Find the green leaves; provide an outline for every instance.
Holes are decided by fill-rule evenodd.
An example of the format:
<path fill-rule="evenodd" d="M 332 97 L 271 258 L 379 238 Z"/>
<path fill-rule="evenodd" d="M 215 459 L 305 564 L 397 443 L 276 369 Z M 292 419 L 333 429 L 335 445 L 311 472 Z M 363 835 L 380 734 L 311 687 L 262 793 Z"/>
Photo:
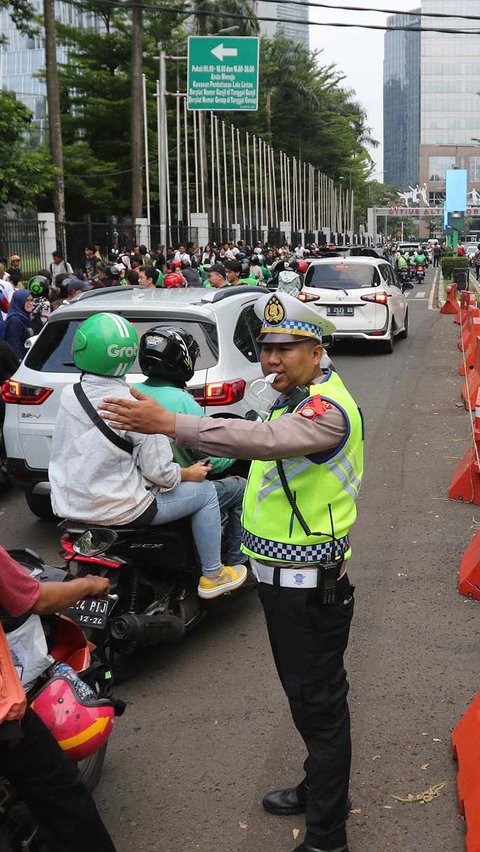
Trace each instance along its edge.
<path fill-rule="evenodd" d="M 27 208 L 34 207 L 38 197 L 42 196 L 52 188 L 55 174 L 55 169 L 47 151 L 41 148 L 34 150 L 28 147 L 31 137 L 31 128 L 32 114 L 24 104 L 16 100 L 14 94 L 0 91 L 0 167 L 1 171 L 0 190 L 0 204 L 9 203 Z"/>

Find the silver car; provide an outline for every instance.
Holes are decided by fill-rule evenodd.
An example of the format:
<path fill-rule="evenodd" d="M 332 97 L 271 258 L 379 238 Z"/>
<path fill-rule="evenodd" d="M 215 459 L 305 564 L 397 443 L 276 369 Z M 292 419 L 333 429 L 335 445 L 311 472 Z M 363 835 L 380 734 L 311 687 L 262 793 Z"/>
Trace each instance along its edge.
<path fill-rule="evenodd" d="M 8 469 L 12 481 L 24 490 L 27 502 L 32 512 L 41 518 L 51 517 L 48 472 L 52 438 L 61 392 L 64 386 L 78 380 L 79 372 L 72 360 L 72 341 L 78 325 L 91 314 L 105 311 L 119 313 L 133 323 L 140 335 L 161 321 L 181 326 L 190 332 L 199 344 L 200 352 L 194 376 L 187 385 L 189 391 L 207 414 L 215 416 L 243 417 L 249 408 L 244 396 L 251 382 L 260 377 L 259 348 L 256 342 L 261 323 L 254 313 L 254 303 L 267 290 L 260 288 L 240 286 L 220 289 L 191 288 L 166 290 L 131 287 L 118 287 L 86 292 L 69 304 L 62 305 L 53 313 L 39 336 L 34 341 L 14 376 L 3 385 L 2 397 L 6 405 L 4 432 Z M 144 378 L 137 363 L 127 378 L 130 383 L 141 382 Z"/>

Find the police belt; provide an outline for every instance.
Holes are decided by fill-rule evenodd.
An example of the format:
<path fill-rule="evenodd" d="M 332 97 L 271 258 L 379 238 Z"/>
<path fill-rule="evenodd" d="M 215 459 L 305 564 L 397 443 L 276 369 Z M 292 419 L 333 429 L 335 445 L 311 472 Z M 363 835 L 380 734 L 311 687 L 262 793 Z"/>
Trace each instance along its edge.
<path fill-rule="evenodd" d="M 319 571 L 323 571 L 321 567 L 287 567 L 283 568 L 276 564 L 272 563 L 260 562 L 250 556 L 250 564 L 254 575 L 258 582 L 271 585 L 275 585 L 274 577 L 277 570 L 278 574 L 278 583 L 281 587 L 301 589 L 316 588 L 320 585 L 319 580 Z M 346 567 L 344 563 L 340 570 L 341 572 L 337 582 L 343 579 L 346 575 Z M 331 565 L 324 567 L 331 567 Z"/>

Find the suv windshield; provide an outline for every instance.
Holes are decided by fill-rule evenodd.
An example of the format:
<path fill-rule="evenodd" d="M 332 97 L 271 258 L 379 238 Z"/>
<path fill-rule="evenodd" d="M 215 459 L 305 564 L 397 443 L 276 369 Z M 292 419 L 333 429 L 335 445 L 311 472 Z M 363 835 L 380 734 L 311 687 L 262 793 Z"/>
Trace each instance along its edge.
<path fill-rule="evenodd" d="M 333 289 L 356 289 L 377 286 L 380 282 L 377 269 L 369 264 L 357 263 L 353 264 L 343 263 L 320 263 L 309 267 L 306 273 L 305 282 L 306 287 Z"/>
<path fill-rule="evenodd" d="M 75 319 L 54 321 L 48 322 L 41 335 L 26 356 L 25 365 L 32 369 L 43 372 L 65 373 L 80 372 L 73 362 L 72 351 L 74 333 L 83 319 Z M 200 348 L 200 354 L 196 363 L 196 370 L 204 369 L 214 366 L 218 359 L 218 341 L 216 324 L 205 321 L 194 321 L 177 318 L 169 317 L 168 324 L 182 327 L 195 338 Z M 150 329 L 166 320 L 159 317 L 155 318 L 137 320 L 131 317 L 126 317 L 135 327 L 140 337 Z M 141 373 L 137 360 L 131 369 L 131 373 Z"/>

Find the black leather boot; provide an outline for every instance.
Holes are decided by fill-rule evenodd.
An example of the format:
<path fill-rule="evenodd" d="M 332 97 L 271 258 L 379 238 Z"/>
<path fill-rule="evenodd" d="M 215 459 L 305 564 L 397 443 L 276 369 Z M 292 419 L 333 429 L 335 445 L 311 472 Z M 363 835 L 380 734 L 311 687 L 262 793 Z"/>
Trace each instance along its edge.
<path fill-rule="evenodd" d="M 288 788 L 269 792 L 264 797 L 262 803 L 265 810 L 273 815 L 288 816 L 297 815 L 306 812 L 307 796 L 307 787 L 301 783 L 298 787 Z"/>

